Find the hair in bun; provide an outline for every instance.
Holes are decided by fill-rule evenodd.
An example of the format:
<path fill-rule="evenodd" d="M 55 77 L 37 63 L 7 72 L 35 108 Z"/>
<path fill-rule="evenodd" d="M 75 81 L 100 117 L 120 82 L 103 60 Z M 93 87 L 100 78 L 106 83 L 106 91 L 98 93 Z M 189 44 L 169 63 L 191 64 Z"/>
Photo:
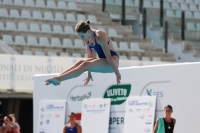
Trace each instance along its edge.
<path fill-rule="evenodd" d="M 90 31 L 90 25 L 89 27 L 90 21 L 88 20 L 84 22 L 83 20 L 80 20 L 75 27 L 75 31 L 77 32 L 81 32 L 86 33 L 89 29 Z"/>
<path fill-rule="evenodd" d="M 85 23 L 90 24 L 90 21 L 88 20 L 85 21 L 87 22 Z"/>

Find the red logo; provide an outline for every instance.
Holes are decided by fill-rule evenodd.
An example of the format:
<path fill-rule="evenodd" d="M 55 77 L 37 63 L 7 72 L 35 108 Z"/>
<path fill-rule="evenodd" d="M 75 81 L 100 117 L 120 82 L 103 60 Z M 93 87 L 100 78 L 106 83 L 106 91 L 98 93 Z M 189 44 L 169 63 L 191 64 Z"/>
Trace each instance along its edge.
<path fill-rule="evenodd" d="M 76 113 L 76 124 L 77 122 L 80 126 L 81 124 L 81 113 Z"/>

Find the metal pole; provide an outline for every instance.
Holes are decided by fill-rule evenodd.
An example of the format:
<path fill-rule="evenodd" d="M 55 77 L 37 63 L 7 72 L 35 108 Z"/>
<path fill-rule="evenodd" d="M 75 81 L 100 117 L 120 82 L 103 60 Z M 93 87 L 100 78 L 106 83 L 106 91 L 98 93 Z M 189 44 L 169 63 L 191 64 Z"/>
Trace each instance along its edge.
<path fill-rule="evenodd" d="M 165 53 L 168 53 L 168 23 L 169 22 L 165 21 L 165 45 L 164 43 L 165 47 Z"/>
<path fill-rule="evenodd" d="M 138 4 L 139 7 L 139 11 L 140 13 L 139 20 L 141 26 L 143 21 L 142 19 L 143 17 L 142 18 L 143 10 L 143 0 L 139 0 L 139 6 Z"/>
<path fill-rule="evenodd" d="M 145 40 L 146 36 L 146 23 L 147 19 L 146 10 L 144 7 L 143 12 L 143 37 Z"/>
<path fill-rule="evenodd" d="M 160 27 L 163 27 L 163 9 L 164 11 L 163 6 L 163 0 L 160 0 Z"/>
<path fill-rule="evenodd" d="M 122 18 L 121 23 L 123 25 L 125 25 L 125 0 L 122 0 L 122 16 L 121 20 Z"/>
<path fill-rule="evenodd" d="M 106 4 L 105 0 L 102 0 L 102 12 L 106 11 L 105 10 Z"/>
<path fill-rule="evenodd" d="M 181 36 L 183 42 L 185 39 L 185 13 L 186 12 L 182 11 L 181 22 Z"/>
<path fill-rule="evenodd" d="M 140 0 L 139 3 L 139 11 L 141 15 L 143 11 L 143 0 Z"/>

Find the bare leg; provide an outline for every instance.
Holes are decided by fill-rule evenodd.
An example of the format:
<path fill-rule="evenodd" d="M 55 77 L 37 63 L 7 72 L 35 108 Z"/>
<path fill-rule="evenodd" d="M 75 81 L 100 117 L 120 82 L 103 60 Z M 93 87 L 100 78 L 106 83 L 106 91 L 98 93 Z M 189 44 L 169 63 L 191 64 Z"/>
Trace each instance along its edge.
<path fill-rule="evenodd" d="M 59 75 L 58 77 L 61 81 L 66 80 L 77 77 L 83 73 L 83 72 L 87 71 L 94 72 L 109 73 L 113 72 L 113 71 L 106 58 L 98 58 L 100 59 L 96 59 L 91 61 L 86 61 L 74 69 L 72 70 L 67 72 L 67 73 Z M 117 66 L 118 66 L 118 58 L 113 57 L 114 60 Z"/>
<path fill-rule="evenodd" d="M 87 58 L 89 59 L 81 60 L 76 63 L 71 67 L 59 74 L 60 75 L 64 74 L 74 69 L 84 62 L 86 61 L 90 61 L 96 59 L 94 58 Z"/>
<path fill-rule="evenodd" d="M 94 58 L 88 58 L 84 60 L 81 60 L 76 63 L 71 67 L 67 69 L 61 73 L 60 72 L 59 76 L 65 74 L 70 71 L 76 68 L 80 65 L 86 61 L 90 61 L 96 59 Z M 46 85 L 52 84 L 51 83 L 55 85 L 55 82 L 46 82 Z"/>
<path fill-rule="evenodd" d="M 84 62 L 74 69 L 72 69 L 72 70 L 58 76 L 53 78 L 51 78 L 45 81 L 47 85 L 48 84 L 52 82 L 56 83 L 54 84 L 57 85 L 58 85 L 62 82 L 60 81 L 66 80 L 77 77 L 83 73 L 83 72 L 87 71 L 92 72 L 109 73 L 113 72 L 113 70 L 110 65 L 107 61 L 107 59 L 105 58 L 101 58 L 99 59 L 95 59 L 90 61 L 86 61 Z M 113 60 L 114 60 L 117 66 L 118 66 L 119 62 L 119 61 L 118 57 L 114 56 L 113 55 Z"/>

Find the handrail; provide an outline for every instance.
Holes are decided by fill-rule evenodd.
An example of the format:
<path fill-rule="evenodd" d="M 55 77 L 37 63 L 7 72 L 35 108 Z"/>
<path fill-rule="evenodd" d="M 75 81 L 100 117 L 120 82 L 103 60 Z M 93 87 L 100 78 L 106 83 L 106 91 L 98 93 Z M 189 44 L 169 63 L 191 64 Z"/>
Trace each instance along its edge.
<path fill-rule="evenodd" d="M 1 40 L 0 41 L 0 49 L 7 54 L 14 54 L 18 55 L 20 54 L 11 47 L 7 44 Z"/>

